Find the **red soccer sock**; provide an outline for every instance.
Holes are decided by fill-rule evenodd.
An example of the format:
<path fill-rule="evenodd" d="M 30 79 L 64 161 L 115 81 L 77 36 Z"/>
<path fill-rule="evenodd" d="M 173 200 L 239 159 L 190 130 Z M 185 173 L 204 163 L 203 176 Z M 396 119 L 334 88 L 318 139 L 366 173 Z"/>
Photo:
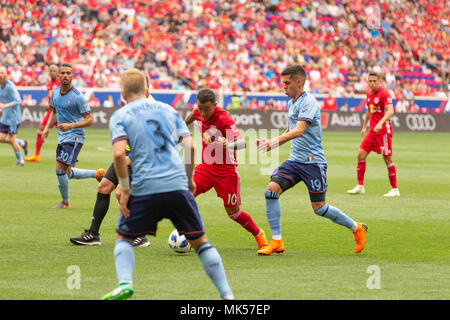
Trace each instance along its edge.
<path fill-rule="evenodd" d="M 36 155 L 40 155 L 40 151 L 43 143 L 42 138 L 42 134 L 39 132 L 38 132 L 36 140 L 36 146 L 35 153 Z"/>
<path fill-rule="evenodd" d="M 259 234 L 260 230 L 259 228 L 255 223 L 252 218 L 248 213 L 246 213 L 239 209 L 235 212 L 228 215 L 233 220 L 238 223 L 245 229 L 250 232 L 253 236 L 257 236 Z"/>
<path fill-rule="evenodd" d="M 357 166 L 357 175 L 358 185 L 364 185 L 364 178 L 366 167 L 366 161 L 364 160 L 359 160 Z"/>
<path fill-rule="evenodd" d="M 395 164 L 393 163 L 387 167 L 388 171 L 388 175 L 389 177 L 390 183 L 393 189 L 396 189 L 397 187 L 396 170 Z"/>

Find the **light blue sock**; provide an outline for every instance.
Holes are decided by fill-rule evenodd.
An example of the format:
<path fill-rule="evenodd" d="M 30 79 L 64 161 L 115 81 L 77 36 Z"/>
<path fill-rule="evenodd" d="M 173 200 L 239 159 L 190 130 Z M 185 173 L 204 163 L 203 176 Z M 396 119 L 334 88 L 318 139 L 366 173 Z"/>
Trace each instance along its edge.
<path fill-rule="evenodd" d="M 23 162 L 23 157 L 21 152 L 19 151 L 20 152 L 15 152 L 15 156 L 16 156 L 18 162 Z"/>
<path fill-rule="evenodd" d="M 114 255 L 116 271 L 117 276 L 119 285 L 126 284 L 132 284 L 133 280 L 133 272 L 135 264 L 135 257 L 132 244 L 128 241 L 123 239 L 116 240 L 114 251 Z"/>
<path fill-rule="evenodd" d="M 24 140 L 17 138 L 16 139 L 16 143 L 20 146 L 24 146 L 25 142 Z"/>
<path fill-rule="evenodd" d="M 71 171 L 69 175 L 69 179 L 78 179 L 95 178 L 96 174 L 96 170 L 82 169 L 75 168 L 71 168 Z"/>
<path fill-rule="evenodd" d="M 56 173 L 58 180 L 58 185 L 60 192 L 62 200 L 63 201 L 69 201 L 69 179 L 67 175 L 65 170 L 60 169 L 56 169 Z"/>
<path fill-rule="evenodd" d="M 234 299 L 231 288 L 229 286 L 221 258 L 217 250 L 208 242 L 204 242 L 198 247 L 196 251 L 202 263 L 204 269 L 216 287 L 220 294 L 222 298 L 230 299 Z"/>
<path fill-rule="evenodd" d="M 350 229 L 352 228 L 352 227 L 355 223 L 355 221 L 353 220 L 345 214 L 339 209 L 330 205 L 326 204 L 325 205 L 318 209 L 314 211 L 317 215 L 324 217 L 329 219 L 335 223 L 346 227 Z"/>
<path fill-rule="evenodd" d="M 271 235 L 281 235 L 281 211 L 279 203 L 279 199 L 280 195 L 270 190 L 266 189 L 264 193 L 266 201 L 266 213 L 269 225 L 271 229 Z"/>

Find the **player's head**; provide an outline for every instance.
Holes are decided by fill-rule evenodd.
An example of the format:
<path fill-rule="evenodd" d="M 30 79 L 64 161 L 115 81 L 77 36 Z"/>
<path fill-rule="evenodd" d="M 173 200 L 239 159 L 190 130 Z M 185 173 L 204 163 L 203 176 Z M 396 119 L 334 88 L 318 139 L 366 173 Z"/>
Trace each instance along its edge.
<path fill-rule="evenodd" d="M 7 71 L 6 67 L 5 67 L 1 65 L 0 66 L 0 83 L 3 84 L 6 82 L 7 78 Z"/>
<path fill-rule="evenodd" d="M 49 75 L 51 80 L 54 81 L 58 78 L 59 70 L 59 69 L 58 65 L 54 64 L 50 64 L 49 67 Z"/>
<path fill-rule="evenodd" d="M 62 63 L 59 69 L 59 75 L 60 81 L 62 86 L 70 86 L 72 82 L 73 76 L 73 70 L 71 65 L 67 63 Z"/>
<path fill-rule="evenodd" d="M 213 116 L 217 103 L 216 98 L 214 91 L 208 88 L 203 88 L 198 91 L 197 96 L 197 104 L 199 112 L 203 119 L 208 120 Z"/>
<path fill-rule="evenodd" d="M 368 76 L 368 85 L 372 92 L 376 92 L 378 89 L 380 85 L 380 78 L 379 74 L 374 72 L 370 72 Z"/>
<path fill-rule="evenodd" d="M 143 72 L 137 69 L 133 68 L 124 72 L 121 76 L 121 81 L 122 95 L 125 100 L 128 103 L 137 98 L 144 97 L 148 97 L 148 91 L 145 76 Z"/>
<path fill-rule="evenodd" d="M 299 96 L 304 90 L 304 86 L 306 81 L 306 73 L 303 67 L 299 65 L 293 65 L 284 69 L 281 74 L 281 82 L 283 86 L 286 95 L 291 98 L 295 98 Z"/>

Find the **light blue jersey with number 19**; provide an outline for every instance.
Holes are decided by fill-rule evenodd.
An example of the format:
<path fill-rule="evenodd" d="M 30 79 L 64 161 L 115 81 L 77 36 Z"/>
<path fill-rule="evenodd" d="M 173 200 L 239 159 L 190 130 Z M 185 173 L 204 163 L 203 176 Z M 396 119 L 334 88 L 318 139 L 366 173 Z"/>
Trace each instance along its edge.
<path fill-rule="evenodd" d="M 138 196 L 181 190 L 188 190 L 188 182 L 184 164 L 178 149 L 180 138 L 190 135 L 188 128 L 176 110 L 171 106 L 161 102 L 140 98 L 129 103 L 113 113 L 109 123 L 109 127 L 111 134 L 112 143 L 122 140 L 128 140 L 131 150 L 133 177 L 131 187 L 131 195 Z"/>

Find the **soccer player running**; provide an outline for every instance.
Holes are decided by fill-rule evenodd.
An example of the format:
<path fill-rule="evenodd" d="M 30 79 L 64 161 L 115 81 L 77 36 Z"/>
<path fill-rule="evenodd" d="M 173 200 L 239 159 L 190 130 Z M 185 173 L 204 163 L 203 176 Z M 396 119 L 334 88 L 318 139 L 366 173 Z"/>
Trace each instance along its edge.
<path fill-rule="evenodd" d="M 185 119 L 186 124 L 189 125 L 196 120 L 199 124 L 202 135 L 202 163 L 195 167 L 194 178 L 196 188 L 195 197 L 210 190 L 212 187 L 216 190 L 218 197 L 222 198 L 228 217 L 239 224 L 254 236 L 259 249 L 268 245 L 263 229 L 259 228 L 250 215 L 240 209 L 241 201 L 241 187 L 240 176 L 236 169 L 237 164 L 236 157 L 236 150 L 245 148 L 246 144 L 244 139 L 237 128 L 233 119 L 225 110 L 218 106 L 216 99 L 215 94 L 211 89 L 203 88 L 197 93 L 197 107 Z"/>
<path fill-rule="evenodd" d="M 360 146 L 357 156 L 357 186 L 347 192 L 350 194 L 365 194 L 364 181 L 364 177 L 366 169 L 366 160 L 370 152 L 374 151 L 383 156 L 387 168 L 389 180 L 392 188 L 388 193 L 384 194 L 384 197 L 394 197 L 401 196 L 397 186 L 396 169 L 392 156 L 392 142 L 393 130 L 390 119 L 394 113 L 392 99 L 388 91 L 380 86 L 380 76 L 376 73 L 369 73 L 368 78 L 369 89 L 366 98 L 368 108 L 366 112 L 361 134 L 364 138 Z M 370 120 L 370 131 L 366 134 L 367 125 Z"/>
<path fill-rule="evenodd" d="M 229 286 L 220 255 L 207 239 L 198 207 L 192 194 L 195 190 L 195 184 L 192 178 L 194 163 L 194 145 L 187 126 L 177 112 L 169 105 L 156 101 L 152 102 L 146 99 L 144 74 L 136 69 L 131 69 L 122 74 L 121 79 L 122 95 L 128 104 L 113 113 L 109 125 L 113 147 L 114 166 L 119 180 L 120 190 L 120 215 L 116 230 L 117 238 L 114 250 L 115 265 L 119 286 L 111 292 L 105 295 L 101 300 L 119 300 L 129 298 L 133 293 L 133 274 L 135 259 L 132 242 L 137 236 L 147 234 L 156 234 L 158 222 L 164 218 L 169 218 L 177 230 L 187 238 L 199 257 L 204 269 L 218 290 L 222 299 L 234 299 L 233 294 Z M 127 143 L 130 145 L 133 171 L 133 180 L 130 188 L 125 150 Z M 180 140 L 184 149 L 184 164 L 177 147 Z"/>
<path fill-rule="evenodd" d="M 120 199 L 120 188 L 117 188 L 119 183 L 116 172 L 114 167 L 114 163 L 111 163 L 110 167 L 108 168 L 104 177 L 99 183 L 97 189 L 97 196 L 93 211 L 93 213 L 90 227 L 79 236 L 70 238 L 71 242 L 76 245 L 101 245 L 99 230 L 103 220 L 109 210 L 111 193 L 115 190 L 117 199 Z M 146 247 L 151 244 L 144 234 L 143 236 L 136 237 L 132 244 L 135 247 Z M 125 151 L 129 177 L 131 182 L 132 171 L 130 155 L 131 151 L 130 146 L 127 144 Z M 146 76 L 147 94 L 147 99 L 150 101 L 155 101 L 153 97 L 150 95 L 149 88 L 150 83 L 148 76 Z"/>
<path fill-rule="evenodd" d="M 266 255 L 284 252 L 285 248 L 282 238 L 281 229 L 281 211 L 279 203 L 280 195 L 301 181 L 305 183 L 309 191 L 312 208 L 317 215 L 329 219 L 335 223 L 345 227 L 352 231 L 356 242 L 355 253 L 359 253 L 364 249 L 367 226 L 354 221 L 339 209 L 330 205 L 325 202 L 325 195 L 327 188 L 326 174 L 327 164 L 324 152 L 321 143 L 322 135 L 319 105 L 313 96 L 303 90 L 306 79 L 306 74 L 302 66 L 294 65 L 286 68 L 281 74 L 281 79 L 286 95 L 291 99 L 287 105 L 288 112 L 289 126 L 281 136 L 268 140 L 258 138 L 256 142 L 259 151 L 266 152 L 291 140 L 291 153 L 289 159 L 283 163 L 272 173 L 271 180 L 264 191 L 266 202 L 266 212 L 272 235 L 272 240 L 269 245 L 259 250 L 257 254 Z"/>
<path fill-rule="evenodd" d="M 26 155 L 28 151 L 27 147 L 29 141 L 15 138 L 22 120 L 21 115 L 21 110 L 20 106 L 21 100 L 20 95 L 14 83 L 7 79 L 7 70 L 5 66 L 0 66 L 0 112 L 1 116 L 0 121 L 0 143 L 4 143 L 11 144 L 17 160 L 16 164 L 13 166 L 20 167 L 24 166 L 24 160 L 20 148 L 22 146 Z"/>
<path fill-rule="evenodd" d="M 51 64 L 49 67 L 49 75 L 50 79 L 47 84 L 48 100 L 49 107 L 48 105 L 47 111 L 37 131 L 36 143 L 35 152 L 32 156 L 23 158 L 27 161 L 34 162 L 40 162 L 40 153 L 43 142 L 42 135 L 44 129 L 49 119 L 52 110 L 50 107 L 50 100 L 52 92 L 55 88 L 60 86 L 60 81 L 58 77 L 59 67 L 55 64 Z M 57 126 L 57 121 L 50 127 Z"/>
<path fill-rule="evenodd" d="M 85 132 L 84 128 L 92 125 L 92 117 L 90 113 L 90 108 L 86 100 L 80 92 L 72 86 L 73 72 L 71 64 L 63 63 L 59 70 L 59 75 L 61 86 L 53 90 L 50 102 L 51 111 L 49 118 L 42 135 L 43 140 L 47 139 L 49 132 L 49 128 L 53 121 L 55 112 L 58 124 L 58 144 L 56 152 L 56 172 L 60 194 L 62 201 L 53 208 L 58 209 L 65 209 L 70 208 L 69 197 L 69 179 L 77 179 L 94 178 L 99 180 L 106 174 L 104 169 L 93 170 L 73 168 L 76 164 L 79 153 L 85 141 Z"/>

